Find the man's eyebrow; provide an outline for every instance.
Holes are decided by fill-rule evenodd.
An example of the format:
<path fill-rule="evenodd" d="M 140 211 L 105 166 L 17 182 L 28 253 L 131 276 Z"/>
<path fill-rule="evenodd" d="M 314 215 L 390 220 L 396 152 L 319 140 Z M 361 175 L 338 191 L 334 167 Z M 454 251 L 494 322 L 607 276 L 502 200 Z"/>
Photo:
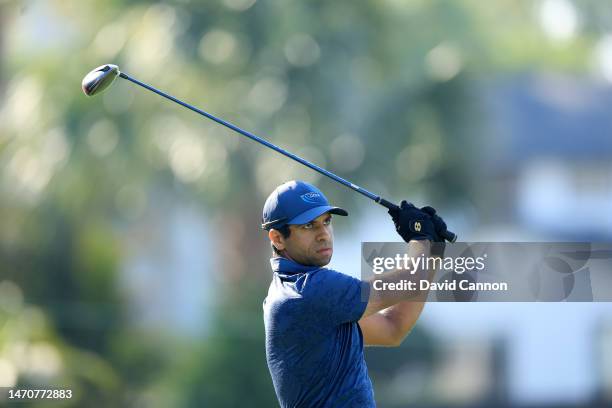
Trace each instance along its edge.
<path fill-rule="evenodd" d="M 323 222 L 331 219 L 332 217 L 333 216 L 329 213 L 328 213 L 324 215 L 326 215 L 321 222 Z M 315 223 L 315 222 L 319 222 L 316 219 L 314 220 L 310 220 L 312 221 L 302 224 L 299 225 L 302 226 Z"/>

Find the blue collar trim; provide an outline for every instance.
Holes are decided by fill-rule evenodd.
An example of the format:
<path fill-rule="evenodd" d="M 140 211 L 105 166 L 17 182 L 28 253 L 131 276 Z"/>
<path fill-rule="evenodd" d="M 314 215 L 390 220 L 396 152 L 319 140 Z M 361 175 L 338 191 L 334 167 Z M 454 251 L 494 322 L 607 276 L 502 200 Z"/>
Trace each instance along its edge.
<path fill-rule="evenodd" d="M 313 272 L 322 268 L 318 266 L 311 266 L 303 265 L 283 257 L 275 257 L 270 259 L 270 263 L 273 271 L 277 273 L 289 274 L 306 273 Z"/>

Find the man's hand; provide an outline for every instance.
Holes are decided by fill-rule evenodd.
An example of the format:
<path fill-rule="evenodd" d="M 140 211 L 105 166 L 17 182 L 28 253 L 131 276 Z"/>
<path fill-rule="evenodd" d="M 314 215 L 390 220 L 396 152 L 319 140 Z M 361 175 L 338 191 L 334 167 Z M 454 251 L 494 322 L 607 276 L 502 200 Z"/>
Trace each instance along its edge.
<path fill-rule="evenodd" d="M 393 209 L 388 211 L 392 218 L 398 233 L 407 243 L 412 240 L 426 240 L 438 242 L 442 239 L 437 235 L 435 226 L 431 216 L 426 212 L 418 209 L 414 205 L 403 200 L 398 210 Z"/>
<path fill-rule="evenodd" d="M 434 242 L 431 248 L 431 255 L 441 257 L 443 257 L 445 249 L 446 243 L 443 237 L 447 231 L 447 226 L 443 219 L 438 215 L 436 214 L 436 210 L 430 206 L 426 206 L 421 208 L 421 212 L 422 211 L 430 215 L 432 223 L 434 224 L 435 231 L 438 238 Z"/>
<path fill-rule="evenodd" d="M 447 226 L 443 219 L 438 215 L 437 215 L 436 211 L 433 207 L 429 206 L 421 207 L 421 211 L 422 211 L 428 214 L 431 218 L 431 220 L 434 225 L 436 234 L 440 239 L 434 242 L 444 242 L 444 238 L 441 238 L 447 230 Z"/>

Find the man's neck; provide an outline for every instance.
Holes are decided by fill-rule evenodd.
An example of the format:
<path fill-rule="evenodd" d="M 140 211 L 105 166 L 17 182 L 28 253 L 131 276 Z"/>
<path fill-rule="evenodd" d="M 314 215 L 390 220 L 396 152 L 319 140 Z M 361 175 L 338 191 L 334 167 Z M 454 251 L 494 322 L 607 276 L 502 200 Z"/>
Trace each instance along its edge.
<path fill-rule="evenodd" d="M 279 252 L 279 257 L 281 257 L 292 261 L 296 263 L 300 263 L 296 261 L 291 257 L 290 257 L 286 250 L 284 250 Z"/>

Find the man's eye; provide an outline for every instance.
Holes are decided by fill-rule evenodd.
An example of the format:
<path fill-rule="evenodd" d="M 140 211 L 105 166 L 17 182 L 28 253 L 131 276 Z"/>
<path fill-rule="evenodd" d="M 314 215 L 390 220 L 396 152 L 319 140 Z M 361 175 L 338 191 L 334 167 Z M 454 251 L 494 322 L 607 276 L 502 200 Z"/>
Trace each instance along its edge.
<path fill-rule="evenodd" d="M 313 225 L 312 223 L 306 223 L 308 224 L 304 224 L 303 227 L 305 229 L 310 229 L 314 226 Z"/>
<path fill-rule="evenodd" d="M 330 225 L 332 221 L 332 219 L 330 218 L 324 221 L 324 225 Z"/>

